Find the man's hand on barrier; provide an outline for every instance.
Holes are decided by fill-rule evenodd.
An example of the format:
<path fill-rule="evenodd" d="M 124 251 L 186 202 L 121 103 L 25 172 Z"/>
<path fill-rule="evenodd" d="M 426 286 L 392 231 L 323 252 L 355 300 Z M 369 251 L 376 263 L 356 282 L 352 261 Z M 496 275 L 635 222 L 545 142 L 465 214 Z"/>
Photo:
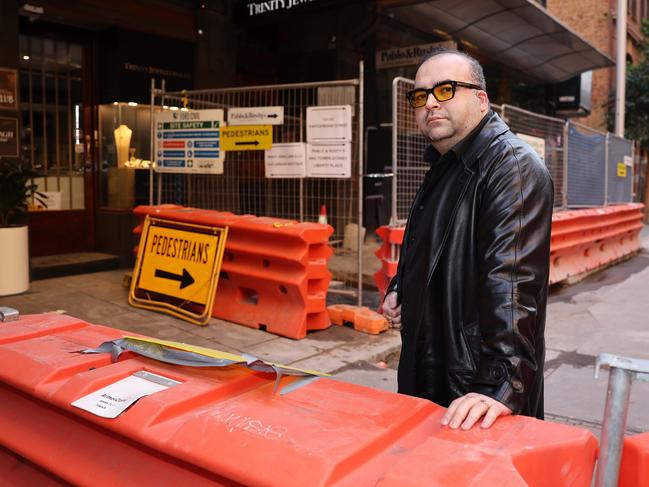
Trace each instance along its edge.
<path fill-rule="evenodd" d="M 475 423 L 483 417 L 481 428 L 490 428 L 498 417 L 503 416 L 511 415 L 512 411 L 501 403 L 490 397 L 481 394 L 473 393 L 469 393 L 454 400 L 449 406 L 441 421 L 444 426 L 448 425 L 451 429 L 456 429 L 461 426 L 462 430 L 468 430 L 472 428 Z"/>
<path fill-rule="evenodd" d="M 382 306 L 382 310 L 384 315 L 387 319 L 390 327 L 398 330 L 401 329 L 401 305 L 398 304 L 397 299 L 397 293 L 393 291 L 387 294 L 383 302 Z"/>

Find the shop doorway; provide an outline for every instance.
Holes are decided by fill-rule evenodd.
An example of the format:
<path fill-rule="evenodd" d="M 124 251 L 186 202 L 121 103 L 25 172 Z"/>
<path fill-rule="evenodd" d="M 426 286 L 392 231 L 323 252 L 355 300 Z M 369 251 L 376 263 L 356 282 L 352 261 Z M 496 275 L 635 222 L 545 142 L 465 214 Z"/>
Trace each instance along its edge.
<path fill-rule="evenodd" d="M 21 141 L 23 162 L 39 175 L 34 181 L 38 186 L 38 190 L 46 195 L 47 209 L 35 203 L 30 210 L 30 252 L 32 257 L 88 251 L 94 249 L 94 200 L 92 158 L 92 91 L 87 88 L 85 74 L 89 65 L 90 50 L 88 43 L 36 35 L 20 35 L 20 77 Z"/>

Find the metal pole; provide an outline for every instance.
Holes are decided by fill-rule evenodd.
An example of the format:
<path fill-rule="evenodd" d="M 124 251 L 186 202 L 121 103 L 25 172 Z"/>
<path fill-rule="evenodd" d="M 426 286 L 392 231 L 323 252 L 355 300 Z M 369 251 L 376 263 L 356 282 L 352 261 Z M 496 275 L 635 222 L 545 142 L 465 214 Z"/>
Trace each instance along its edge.
<path fill-rule="evenodd" d="M 157 205 L 160 205 L 162 200 L 162 190 L 163 176 L 162 172 L 158 172 L 158 176 L 157 181 L 158 181 L 157 196 Z M 161 82 L 161 107 L 165 106 L 164 105 L 164 99 L 166 88 L 166 83 L 164 77 Z"/>
<path fill-rule="evenodd" d="M 358 306 L 362 306 L 363 302 L 363 215 L 363 173 L 364 123 L 364 60 L 359 61 L 359 93 L 358 116 L 358 135 L 359 139 L 358 144 L 358 176 L 359 180 L 358 185 L 358 238 L 357 242 L 358 248 L 358 298 L 357 302 Z"/>
<path fill-rule="evenodd" d="M 635 141 L 631 141 L 631 166 L 630 189 L 629 198 L 628 202 L 634 202 L 634 191 L 635 169 Z M 640 190 L 638 186 L 638 194 Z M 636 199 L 638 198 L 636 195 Z"/>
<path fill-rule="evenodd" d="M 625 113 L 625 92 L 626 70 L 626 53 L 627 31 L 627 0 L 617 0 L 616 37 L 616 98 L 615 121 L 615 134 L 624 139 Z"/>
<path fill-rule="evenodd" d="M 392 105 L 392 171 L 393 175 L 392 182 L 391 212 L 390 225 L 396 225 L 397 219 L 397 157 L 398 127 L 398 84 L 402 79 L 398 77 L 393 80 L 392 92 L 393 96 Z"/>
<path fill-rule="evenodd" d="M 569 166 L 569 121 L 566 121 L 564 125 L 563 138 L 563 170 L 562 193 L 562 208 L 567 210 L 568 206 L 568 188 Z"/>
<path fill-rule="evenodd" d="M 619 471 L 622 453 L 624 433 L 625 433 L 632 378 L 633 372 L 615 367 L 611 367 L 610 372 L 602 433 L 600 452 L 595 483 L 595 487 L 616 487 L 618 483 Z"/>
<path fill-rule="evenodd" d="M 610 137 L 610 133 L 607 132 L 605 139 L 605 144 L 604 177 L 604 206 L 607 206 L 608 202 L 608 194 L 609 174 L 610 170 L 609 165 L 609 153 Z"/>
<path fill-rule="evenodd" d="M 154 170 L 153 166 L 154 156 L 154 134 L 155 136 L 154 119 L 155 89 L 155 78 L 151 78 L 151 84 L 150 91 L 151 89 L 150 100 L 150 152 L 149 179 L 149 205 L 152 206 L 153 204 L 154 188 L 153 190 L 154 182 Z"/>

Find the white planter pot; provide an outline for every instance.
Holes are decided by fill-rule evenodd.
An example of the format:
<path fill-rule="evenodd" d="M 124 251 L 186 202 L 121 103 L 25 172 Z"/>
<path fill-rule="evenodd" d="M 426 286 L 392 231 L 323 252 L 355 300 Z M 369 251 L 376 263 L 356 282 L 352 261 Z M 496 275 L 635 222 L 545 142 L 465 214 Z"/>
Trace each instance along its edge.
<path fill-rule="evenodd" d="M 16 226 L 12 227 L 4 227 L 0 228 L 0 296 L 5 296 L 22 293 L 29 289 L 29 262 L 28 239 L 28 226 Z"/>

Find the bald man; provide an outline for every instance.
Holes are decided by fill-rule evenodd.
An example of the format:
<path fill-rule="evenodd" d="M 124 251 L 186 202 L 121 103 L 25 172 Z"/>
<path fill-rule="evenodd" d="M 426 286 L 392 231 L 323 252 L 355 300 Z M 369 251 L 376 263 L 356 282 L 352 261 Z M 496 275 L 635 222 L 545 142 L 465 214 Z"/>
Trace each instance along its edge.
<path fill-rule="evenodd" d="M 414 89 L 406 94 L 419 128 L 430 144 L 423 155 L 430 167 L 412 204 L 405 232 L 397 274 L 388 287 L 382 310 L 394 327 L 401 329 L 402 345 L 398 374 L 399 392 L 427 399 L 448 408 L 441 423 L 452 428 L 470 429 L 479 422 L 481 427 L 488 428 L 501 416 L 518 413 L 543 419 L 543 397 L 544 331 L 549 269 L 550 232 L 553 203 L 553 185 L 547 169 L 536 153 L 524 142 L 515 136 L 499 116 L 491 111 L 482 68 L 476 60 L 463 52 L 444 50 L 432 54 L 418 69 Z"/>

